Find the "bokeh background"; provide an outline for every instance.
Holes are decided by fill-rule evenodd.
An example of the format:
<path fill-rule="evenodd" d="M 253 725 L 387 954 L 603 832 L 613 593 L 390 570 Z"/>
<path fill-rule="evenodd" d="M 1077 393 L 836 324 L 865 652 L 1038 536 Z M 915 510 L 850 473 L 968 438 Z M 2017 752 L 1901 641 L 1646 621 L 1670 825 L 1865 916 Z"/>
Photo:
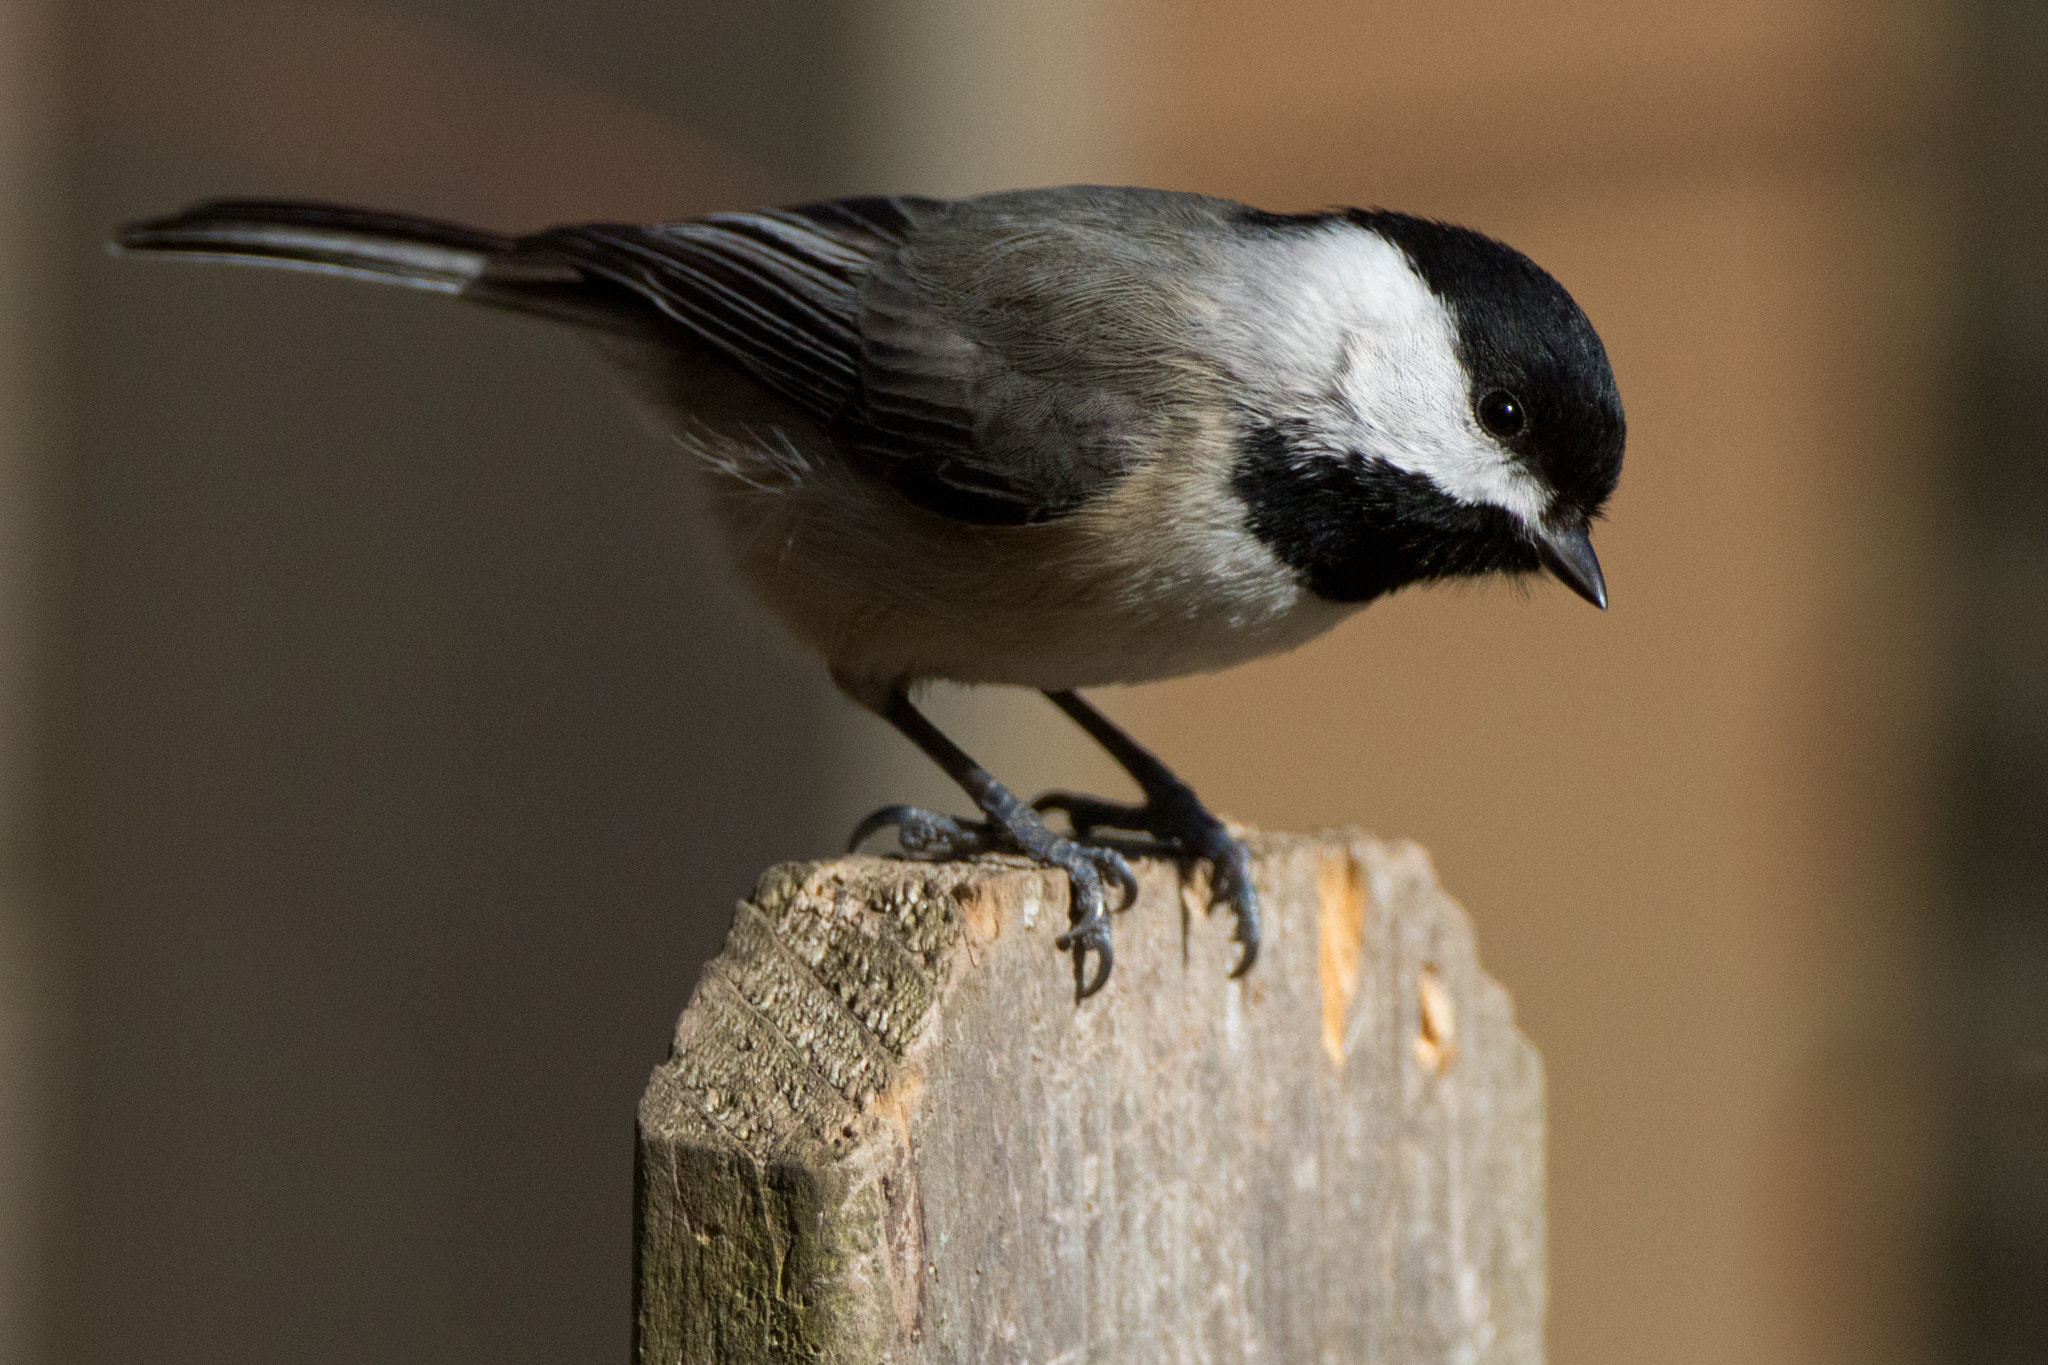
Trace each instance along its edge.
<path fill-rule="evenodd" d="M 1597 541 L 1615 596 L 1604 617 L 1561 590 L 1441 590 L 1398 597 L 1288 658 L 1099 698 L 1226 812 L 1267 827 L 1357 824 L 1426 842 L 1548 1063 L 1551 1094 L 1552 1359 L 1562 1365 L 2048 1361 L 2048 323 L 2048 8 L 2014 0 L 1560 0 L 832 0 L 0 0 L 0 1362 L 618 1361 L 628 1348 L 631 1110 L 732 904 L 770 860 L 829 852 L 864 809 L 892 798 L 959 803 L 907 748 L 837 700 L 704 552 L 676 449 L 637 425 L 572 337 L 437 300 L 294 278 L 107 259 L 97 245 L 111 223 L 227 192 L 328 196 L 523 230 L 571 219 L 654 219 L 838 192 L 972 190 L 1095 179 L 1207 190 L 1281 209 L 1375 203 L 1471 223 L 1521 246 L 1571 287 L 1606 337 L 1632 420 L 1628 473 Z M 1018 787 L 1116 783 L 1040 701 L 953 693 L 934 708 Z"/>

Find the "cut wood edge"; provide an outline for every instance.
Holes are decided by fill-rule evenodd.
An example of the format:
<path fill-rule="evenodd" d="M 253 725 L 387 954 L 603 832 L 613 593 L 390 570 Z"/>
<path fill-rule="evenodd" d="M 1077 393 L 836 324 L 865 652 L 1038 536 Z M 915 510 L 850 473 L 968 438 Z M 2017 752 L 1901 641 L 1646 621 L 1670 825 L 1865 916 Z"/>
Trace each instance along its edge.
<path fill-rule="evenodd" d="M 1067 961 L 1050 946 L 1066 919 L 1066 879 L 1014 858 L 940 864 L 856 857 L 774 867 L 737 911 L 725 951 L 708 967 L 642 1100 L 635 1311 L 639 1359 L 647 1361 L 918 1360 L 941 1254 L 928 1245 L 918 1136 L 929 1052 L 940 1040 L 948 1004 L 998 956 L 1023 947 L 1025 969 L 1064 984 L 1065 1031 L 1078 1037 L 1104 1025 L 1108 1010 L 1145 1008 L 1116 989 L 1140 978 L 1142 962 L 1123 951 L 1109 992 L 1074 1005 Z M 1314 837 L 1250 834 L 1260 884 L 1313 885 L 1312 919 L 1274 918 L 1274 931 L 1313 940 L 1274 945 L 1246 982 L 1212 991 L 1229 1017 L 1286 988 L 1281 961 L 1307 946 L 1318 1067 L 1338 1080 L 1371 1031 L 1400 1017 L 1403 1106 L 1420 1106 L 1476 1102 L 1505 1141 L 1457 1139 L 1466 1173 L 1515 1205 L 1483 1230 L 1485 1293 L 1454 1289 L 1432 1312 L 1466 1319 L 1471 1339 L 1492 1344 L 1473 1360 L 1539 1362 L 1543 1283 L 1541 1061 L 1515 1028 L 1509 994 L 1479 970 L 1468 916 L 1441 888 L 1422 848 L 1339 830 Z M 1142 903 L 1119 919 L 1120 945 L 1148 915 L 1179 916 L 1180 972 L 1209 990 L 1204 971 L 1228 972 L 1227 927 L 1207 920 L 1199 869 L 1141 863 Z M 1455 1083 L 1475 1054 L 1491 1069 L 1483 1082 Z"/>

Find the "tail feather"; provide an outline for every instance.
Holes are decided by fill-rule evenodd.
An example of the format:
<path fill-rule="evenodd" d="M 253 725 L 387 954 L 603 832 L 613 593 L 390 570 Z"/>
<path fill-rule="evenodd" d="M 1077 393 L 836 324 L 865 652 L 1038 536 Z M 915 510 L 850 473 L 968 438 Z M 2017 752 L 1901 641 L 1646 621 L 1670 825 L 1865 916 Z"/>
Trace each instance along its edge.
<path fill-rule="evenodd" d="M 437 221 L 314 202 L 249 200 L 218 200 L 195 205 L 175 215 L 126 225 L 116 235 L 115 244 L 122 251 L 151 252 L 265 265 L 373 280 L 457 294 L 481 275 L 486 265 L 516 248 L 514 239 Z"/>
<path fill-rule="evenodd" d="M 410 287 L 459 296 L 488 305 L 606 331 L 629 331 L 641 326 L 646 307 L 606 281 L 592 279 L 574 265 L 546 251 L 527 249 L 520 239 L 431 219 L 314 201 L 221 199 L 199 203 L 171 216 L 126 224 L 111 243 L 116 250 L 266 266 Z"/>

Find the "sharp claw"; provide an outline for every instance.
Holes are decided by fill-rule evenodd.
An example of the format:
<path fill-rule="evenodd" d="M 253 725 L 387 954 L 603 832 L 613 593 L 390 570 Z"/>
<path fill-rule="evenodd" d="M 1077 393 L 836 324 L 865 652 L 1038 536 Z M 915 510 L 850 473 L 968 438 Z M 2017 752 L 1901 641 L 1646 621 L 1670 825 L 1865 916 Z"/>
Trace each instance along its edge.
<path fill-rule="evenodd" d="M 1112 936 L 1105 905 L 1108 882 L 1112 879 L 1127 891 L 1126 906 L 1135 901 L 1135 878 L 1122 856 L 1111 850 L 1086 847 L 1064 840 L 1050 862 L 1067 870 L 1071 889 L 1071 917 L 1068 929 L 1054 941 L 1057 947 L 1073 954 L 1077 1003 L 1100 991 L 1109 979 L 1114 963 Z M 1092 977 L 1087 972 L 1087 958 L 1092 951 L 1097 963 Z"/>
<path fill-rule="evenodd" d="M 1114 881 L 1122 893 L 1122 899 L 1117 908 L 1119 912 L 1133 908 L 1139 899 L 1139 884 L 1126 858 L 1114 849 L 1084 846 L 1079 846 L 1079 852 L 1103 874 Z"/>
<path fill-rule="evenodd" d="M 1234 979 L 1246 975 L 1257 959 L 1260 939 L 1258 903 L 1251 879 L 1248 858 L 1240 845 L 1236 850 L 1212 859 L 1211 912 L 1218 906 L 1228 906 L 1235 920 L 1231 937 L 1242 946 L 1240 959 L 1229 975 Z"/>
<path fill-rule="evenodd" d="M 989 850 L 995 843 L 986 827 L 964 823 L 948 815 L 906 805 L 896 805 L 877 810 L 861 822 L 849 841 L 848 852 L 855 852 L 866 839 L 883 828 L 893 825 L 898 829 L 898 846 L 906 855 L 944 860 Z"/>
<path fill-rule="evenodd" d="M 1109 939 L 1105 936 L 1098 943 L 1077 945 L 1074 951 L 1076 987 L 1076 1001 L 1085 1000 L 1101 990 L 1110 977 L 1114 955 Z M 1092 979 L 1083 982 L 1086 953 L 1092 945 L 1097 957 L 1097 969 Z"/>
<path fill-rule="evenodd" d="M 1066 933 L 1055 939 L 1055 946 L 1073 955 L 1076 993 L 1077 1001 L 1084 1000 L 1101 990 L 1109 978 L 1113 967 L 1114 957 L 1113 945 L 1106 918 L 1098 905 L 1073 923 Z M 1086 973 L 1087 956 L 1093 951 L 1098 964 L 1091 978 Z"/>
<path fill-rule="evenodd" d="M 1118 856 L 1110 869 L 1116 876 L 1123 892 L 1123 899 L 1120 909 L 1129 910 L 1137 904 L 1139 897 L 1139 885 L 1134 873 L 1126 860 Z"/>

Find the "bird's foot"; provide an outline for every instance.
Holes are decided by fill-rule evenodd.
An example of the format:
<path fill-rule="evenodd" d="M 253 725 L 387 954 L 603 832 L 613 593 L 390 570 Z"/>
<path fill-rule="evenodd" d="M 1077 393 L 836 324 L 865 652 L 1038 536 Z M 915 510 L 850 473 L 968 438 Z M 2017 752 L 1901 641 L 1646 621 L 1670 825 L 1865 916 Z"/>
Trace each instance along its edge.
<path fill-rule="evenodd" d="M 861 822 L 849 843 L 850 852 L 883 827 L 896 826 L 901 852 L 919 860 L 944 861 L 990 852 L 1016 853 L 1067 873 L 1071 890 L 1068 930 L 1056 940 L 1056 946 L 1073 956 L 1077 1001 L 1097 993 L 1109 979 L 1114 959 L 1109 912 L 1109 890 L 1113 883 L 1121 893 L 1120 909 L 1130 908 L 1138 898 L 1137 880 L 1123 854 L 1054 833 L 1037 813 L 1004 792 L 1010 804 L 983 821 L 971 822 L 917 807 L 893 806 L 878 810 Z M 1087 968 L 1090 954 L 1096 958 L 1092 975 Z"/>
<path fill-rule="evenodd" d="M 901 853 L 918 860 L 943 861 L 965 858 L 988 852 L 1020 852 L 1000 827 L 989 821 L 969 822 L 937 811 L 906 805 L 892 805 L 873 812 L 860 823 L 848 841 L 848 853 L 855 852 L 872 834 L 895 825 Z"/>
<path fill-rule="evenodd" d="M 1058 810 L 1066 814 L 1076 841 L 1090 845 L 1102 830 L 1148 835 L 1181 857 L 1206 860 L 1210 864 L 1209 907 L 1227 906 L 1234 919 L 1232 938 L 1240 945 L 1240 957 L 1230 975 L 1240 978 L 1254 966 L 1260 943 L 1260 912 L 1245 844 L 1230 834 L 1222 821 L 1201 806 L 1191 789 L 1177 782 L 1152 793 L 1144 804 L 1117 803 L 1077 793 L 1054 791 L 1039 796 L 1032 805 L 1040 813 Z"/>

